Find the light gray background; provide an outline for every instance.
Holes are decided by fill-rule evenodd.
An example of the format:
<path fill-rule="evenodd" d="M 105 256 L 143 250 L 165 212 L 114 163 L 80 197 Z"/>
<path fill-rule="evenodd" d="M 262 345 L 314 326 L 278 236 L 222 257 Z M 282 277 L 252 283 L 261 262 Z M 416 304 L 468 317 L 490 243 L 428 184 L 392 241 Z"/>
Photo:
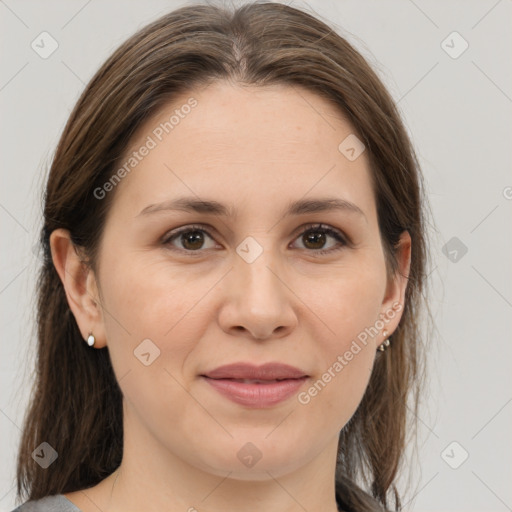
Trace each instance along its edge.
<path fill-rule="evenodd" d="M 512 422 L 511 360 L 512 252 L 510 217 L 512 206 L 511 145 L 512 81 L 511 0 L 454 1 L 398 0 L 393 1 L 295 0 L 291 4 L 315 13 L 329 21 L 369 59 L 397 101 L 421 160 L 433 213 L 431 284 L 436 328 L 430 346 L 430 377 L 420 418 L 421 431 L 418 463 L 409 467 L 412 487 L 406 509 L 417 511 L 512 511 L 510 426 Z M 33 250 L 40 224 L 40 198 L 46 170 L 65 122 L 84 85 L 116 46 L 139 28 L 185 2 L 157 1 L 28 1 L 0 0 L 0 74 L 1 144 L 0 234 L 2 243 L 0 274 L 1 327 L 0 470 L 0 511 L 10 511 L 15 501 L 15 456 L 28 395 L 34 352 L 33 298 L 37 257 Z M 30 46 L 42 31 L 48 31 L 60 46 L 48 59 L 42 59 Z M 445 51 L 458 52 L 464 43 L 452 36 L 442 43 L 455 30 L 470 46 L 456 59 Z M 466 255 L 454 246 L 449 243 L 463 243 L 467 248 Z M 444 256 L 442 249 L 447 242 L 451 257 Z M 460 463 L 466 451 L 470 456 L 456 469 L 450 468 Z"/>

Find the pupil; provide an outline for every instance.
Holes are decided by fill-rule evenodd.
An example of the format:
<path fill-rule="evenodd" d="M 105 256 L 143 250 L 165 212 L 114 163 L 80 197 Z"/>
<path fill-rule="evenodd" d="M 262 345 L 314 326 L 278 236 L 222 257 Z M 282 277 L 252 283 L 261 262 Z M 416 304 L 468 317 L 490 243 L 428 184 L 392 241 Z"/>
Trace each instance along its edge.
<path fill-rule="evenodd" d="M 308 243 L 312 242 L 313 244 L 317 243 L 318 244 L 319 242 L 320 247 L 313 247 L 316 248 L 321 248 L 325 243 L 325 233 L 321 233 L 313 234 L 316 232 L 312 232 L 306 235 L 307 243 Z"/>
<path fill-rule="evenodd" d="M 202 233 L 198 231 L 192 231 L 185 235 L 184 236 L 184 246 L 189 249 L 195 249 L 200 248 L 203 242 L 202 237 Z M 192 245 L 192 247 L 187 247 L 187 245 Z"/>

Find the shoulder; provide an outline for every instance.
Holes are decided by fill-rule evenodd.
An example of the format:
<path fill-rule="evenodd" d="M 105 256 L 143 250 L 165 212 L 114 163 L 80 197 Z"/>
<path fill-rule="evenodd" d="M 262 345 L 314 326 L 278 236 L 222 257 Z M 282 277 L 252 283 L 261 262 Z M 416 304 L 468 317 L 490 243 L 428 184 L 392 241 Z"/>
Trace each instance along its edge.
<path fill-rule="evenodd" d="M 59 493 L 59 495 L 48 496 L 37 500 L 30 500 L 22 504 L 12 511 L 10 512 L 81 512 L 79 508 L 77 507 L 63 495 Z"/>

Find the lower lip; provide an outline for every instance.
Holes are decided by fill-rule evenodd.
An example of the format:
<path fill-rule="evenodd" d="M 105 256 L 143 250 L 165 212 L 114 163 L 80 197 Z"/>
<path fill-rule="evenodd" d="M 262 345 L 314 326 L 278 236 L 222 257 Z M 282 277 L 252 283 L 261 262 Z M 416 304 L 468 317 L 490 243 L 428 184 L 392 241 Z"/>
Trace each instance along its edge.
<path fill-rule="evenodd" d="M 229 379 L 213 379 L 202 376 L 208 383 L 221 394 L 233 401 L 239 404 L 251 407 L 263 408 L 271 406 L 281 402 L 294 395 L 308 378 L 307 376 L 299 379 L 291 379 L 265 384 L 236 382 Z"/>

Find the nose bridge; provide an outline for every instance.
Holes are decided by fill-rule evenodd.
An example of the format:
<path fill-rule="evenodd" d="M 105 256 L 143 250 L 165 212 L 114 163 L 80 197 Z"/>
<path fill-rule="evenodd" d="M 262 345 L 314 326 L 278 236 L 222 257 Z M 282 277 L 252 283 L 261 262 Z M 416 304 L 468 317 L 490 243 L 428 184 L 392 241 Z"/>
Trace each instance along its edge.
<path fill-rule="evenodd" d="M 282 283 L 276 275 L 276 270 L 278 258 L 275 256 L 275 252 L 271 245 L 270 237 L 267 237 L 266 244 L 260 236 L 259 241 L 252 237 L 247 237 L 237 248 L 238 257 L 235 266 L 236 279 L 240 286 L 242 291 L 254 307 L 261 311 L 268 309 L 277 310 L 276 306 L 281 305 L 286 298 L 283 296 Z"/>
<path fill-rule="evenodd" d="M 243 328 L 257 338 L 265 338 L 271 336 L 275 332 L 283 333 L 295 324 L 296 320 L 290 300 L 290 291 L 283 283 L 280 274 L 280 268 L 279 259 L 270 241 L 271 237 L 267 237 L 265 242 L 261 236 L 258 241 L 252 237 L 248 237 L 235 249 L 237 253 L 230 279 L 234 289 L 230 296 L 229 303 L 224 304 L 221 322 L 225 330 L 239 330 Z"/>

